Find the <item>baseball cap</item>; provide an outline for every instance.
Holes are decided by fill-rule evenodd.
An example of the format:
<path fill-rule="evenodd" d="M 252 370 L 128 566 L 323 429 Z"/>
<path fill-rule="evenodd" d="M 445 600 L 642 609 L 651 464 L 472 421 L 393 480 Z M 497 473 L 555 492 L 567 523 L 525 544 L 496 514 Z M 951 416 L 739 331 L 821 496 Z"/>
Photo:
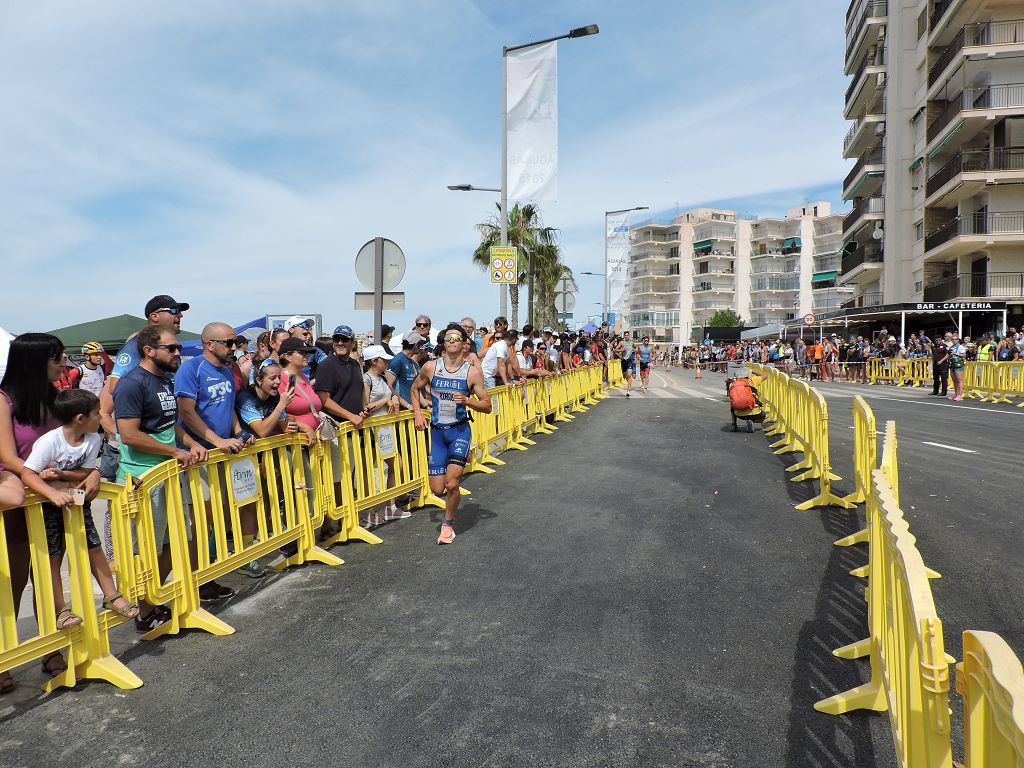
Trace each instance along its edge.
<path fill-rule="evenodd" d="M 315 351 L 313 347 L 306 345 L 301 339 L 293 338 L 287 338 L 281 342 L 278 353 L 281 355 L 297 351 L 309 354 Z"/>
<path fill-rule="evenodd" d="M 158 295 L 150 299 L 145 306 L 145 316 L 147 317 L 151 314 L 158 311 L 172 309 L 177 309 L 183 312 L 189 309 L 190 305 L 187 303 L 178 302 L 169 295 Z"/>
<path fill-rule="evenodd" d="M 381 358 L 388 360 L 392 359 L 393 355 L 389 354 L 383 346 L 384 345 L 370 345 L 363 350 L 363 361 L 368 362 Z"/>
<path fill-rule="evenodd" d="M 312 328 L 313 324 L 312 318 L 308 318 L 296 315 L 288 318 L 284 324 L 284 330 L 289 331 L 294 327 L 303 326 L 308 328 Z"/>
<path fill-rule="evenodd" d="M 554 332 L 551 326 L 545 326 L 541 329 L 543 333 L 552 333 Z"/>
<path fill-rule="evenodd" d="M 396 326 L 384 324 L 381 329 L 381 337 L 383 338 L 394 332 Z"/>
<path fill-rule="evenodd" d="M 423 343 L 427 340 L 424 336 L 415 331 L 408 331 L 403 335 L 402 340 L 403 344 L 407 344 L 412 346 Z"/>
<path fill-rule="evenodd" d="M 353 329 L 347 325 L 338 325 L 334 330 L 332 336 L 335 337 L 342 336 L 354 340 L 355 336 Z"/>

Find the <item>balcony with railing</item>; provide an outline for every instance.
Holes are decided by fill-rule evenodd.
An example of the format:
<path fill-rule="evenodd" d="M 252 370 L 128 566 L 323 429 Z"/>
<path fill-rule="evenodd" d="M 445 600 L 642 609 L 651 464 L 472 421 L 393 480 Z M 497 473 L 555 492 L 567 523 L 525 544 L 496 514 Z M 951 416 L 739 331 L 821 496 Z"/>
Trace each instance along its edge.
<path fill-rule="evenodd" d="M 799 273 L 799 263 L 797 260 L 785 258 L 767 258 L 765 259 L 756 259 L 751 262 L 751 274 L 794 274 Z"/>
<path fill-rule="evenodd" d="M 823 220 L 815 221 L 814 226 L 814 234 L 816 238 L 834 234 L 842 234 L 841 221 L 834 219 Z"/>
<path fill-rule="evenodd" d="M 954 239 L 964 237 L 977 237 L 996 242 L 996 238 L 1007 240 L 1024 235 L 1024 212 L 978 212 L 956 216 L 925 235 L 925 252 L 942 247 Z"/>
<path fill-rule="evenodd" d="M 844 104 L 849 104 L 850 100 L 868 67 L 884 67 L 886 62 L 885 45 L 879 45 L 869 48 L 858 64 L 855 70 L 851 81 L 846 92 L 844 100 Z"/>
<path fill-rule="evenodd" d="M 861 156 L 845 179 L 843 185 L 844 193 L 847 192 L 853 183 L 864 170 L 869 166 L 881 166 L 880 171 L 884 168 L 884 148 L 880 146 L 869 151 Z"/>
<path fill-rule="evenodd" d="M 795 291 L 799 290 L 799 277 L 759 277 L 751 280 L 751 284 L 750 288 L 751 292 L 771 291 L 775 292 L 782 291 Z"/>
<path fill-rule="evenodd" d="M 947 103 L 938 117 L 929 124 L 927 131 L 927 139 L 929 143 L 941 136 L 945 129 L 962 113 L 965 118 L 976 112 L 1001 109 L 1019 109 L 1024 107 L 1024 84 L 1019 83 L 976 86 L 969 86 Z"/>
<path fill-rule="evenodd" d="M 669 258 L 669 254 L 667 251 L 643 250 L 644 251 L 631 252 L 629 255 L 629 262 L 637 262 L 649 259 L 655 260 L 653 259 L 665 260 Z"/>
<path fill-rule="evenodd" d="M 843 302 L 840 306 L 844 309 L 881 306 L 883 302 L 883 294 L 880 292 L 868 292 L 856 296 L 849 300 Z"/>
<path fill-rule="evenodd" d="M 829 287 L 812 291 L 812 307 L 816 310 L 823 311 L 833 309 L 837 309 L 846 301 L 850 301 L 856 290 L 852 287 Z"/>
<path fill-rule="evenodd" d="M 866 147 L 878 140 L 879 136 L 877 126 L 884 122 L 886 111 L 886 100 L 884 95 L 879 95 L 866 105 L 864 112 L 856 120 L 844 139 L 843 154 L 848 157 L 852 153 L 859 153 Z M 865 130 L 873 124 L 876 128 L 875 133 L 867 134 Z"/>
<path fill-rule="evenodd" d="M 851 272 L 855 269 L 862 265 L 881 265 L 883 262 L 883 251 L 881 247 L 873 243 L 859 246 L 851 252 L 842 256 L 840 273 L 844 275 Z"/>
<path fill-rule="evenodd" d="M 883 0 L 874 0 L 864 4 L 860 15 L 855 25 L 847 27 L 847 36 L 849 40 L 846 48 L 845 61 L 849 62 L 851 57 L 863 41 L 863 37 L 868 19 L 884 19 L 887 15 L 887 2 Z"/>
<path fill-rule="evenodd" d="M 1011 176 L 1024 175 L 1024 148 L 1001 148 L 991 149 L 964 150 L 952 158 L 936 172 L 929 177 L 926 183 L 926 196 L 931 196 L 963 174 L 997 172 L 1005 172 Z"/>
<path fill-rule="evenodd" d="M 717 279 L 698 279 L 702 276 L 695 276 L 692 292 L 695 293 L 712 292 L 723 293 L 733 293 L 735 289 L 733 282 Z"/>
<path fill-rule="evenodd" d="M 924 287 L 924 302 L 939 302 L 965 299 L 993 299 L 1000 300 L 1024 298 L 1024 272 L 988 272 L 986 273 L 970 273 L 960 274 Z"/>
<path fill-rule="evenodd" d="M 854 202 L 852 211 L 844 218 L 844 232 L 849 232 L 857 226 L 864 217 L 871 216 L 879 220 L 884 214 L 884 197 L 875 197 L 873 198 L 858 198 Z"/>
<path fill-rule="evenodd" d="M 693 238 L 695 243 L 710 240 L 736 240 L 736 227 L 735 223 L 719 221 L 708 221 L 696 225 L 693 230 Z"/>
<path fill-rule="evenodd" d="M 821 272 L 840 271 L 842 264 L 841 256 L 837 253 L 824 256 L 814 256 L 814 272 Z"/>
<path fill-rule="evenodd" d="M 645 228 L 644 230 L 634 234 L 630 239 L 632 245 L 635 245 L 646 242 L 663 243 L 677 243 L 681 241 L 678 233 L 657 233 Z"/>

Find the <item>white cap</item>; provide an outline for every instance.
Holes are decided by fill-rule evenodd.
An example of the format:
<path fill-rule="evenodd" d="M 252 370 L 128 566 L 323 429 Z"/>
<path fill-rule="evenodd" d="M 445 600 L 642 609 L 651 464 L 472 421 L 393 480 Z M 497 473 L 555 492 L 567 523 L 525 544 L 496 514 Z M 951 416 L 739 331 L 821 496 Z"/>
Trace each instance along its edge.
<path fill-rule="evenodd" d="M 308 318 L 296 315 L 288 318 L 283 325 L 284 330 L 289 331 L 293 328 L 299 326 L 312 326 L 313 322 L 312 318 Z"/>
<path fill-rule="evenodd" d="M 364 349 L 362 354 L 364 362 L 369 362 L 381 358 L 388 360 L 392 359 L 393 355 L 389 354 L 385 348 L 381 345 L 370 345 Z"/>

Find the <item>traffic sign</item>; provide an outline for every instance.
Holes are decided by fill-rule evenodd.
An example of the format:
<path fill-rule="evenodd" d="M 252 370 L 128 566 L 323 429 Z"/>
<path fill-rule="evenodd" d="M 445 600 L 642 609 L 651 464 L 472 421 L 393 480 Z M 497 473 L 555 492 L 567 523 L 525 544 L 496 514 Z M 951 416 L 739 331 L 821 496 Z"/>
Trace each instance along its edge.
<path fill-rule="evenodd" d="M 518 248 L 512 247 L 491 246 L 489 250 L 490 256 L 490 268 L 491 282 L 498 284 L 517 284 L 517 278 Z"/>
<path fill-rule="evenodd" d="M 567 313 L 556 313 L 556 319 L 561 320 L 569 320 L 573 319 L 573 315 L 572 311 Z"/>
<path fill-rule="evenodd" d="M 810 313 L 803 316 L 803 324 L 809 326 L 815 324 L 816 319 L 814 315 Z"/>

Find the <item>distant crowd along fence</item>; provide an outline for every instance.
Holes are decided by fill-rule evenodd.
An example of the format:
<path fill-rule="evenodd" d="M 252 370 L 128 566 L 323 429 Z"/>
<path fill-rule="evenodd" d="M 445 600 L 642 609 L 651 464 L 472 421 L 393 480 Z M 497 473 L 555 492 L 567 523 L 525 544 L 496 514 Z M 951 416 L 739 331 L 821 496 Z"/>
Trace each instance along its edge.
<path fill-rule="evenodd" d="M 769 367 L 750 364 L 771 427 L 770 431 L 786 439 L 775 444 L 779 453 L 794 448 L 805 456 L 797 466 L 816 468 L 819 494 L 796 509 L 828 505 L 847 507 L 865 503 L 865 528 L 836 542 L 836 546 L 868 545 L 868 565 L 853 570 L 850 575 L 867 579 L 868 637 L 833 651 L 841 659 L 869 659 L 870 681 L 816 703 L 815 710 L 834 715 L 860 710 L 888 711 L 896 754 L 901 768 L 953 768 L 949 699 L 951 657 L 944 650 L 942 623 L 935 608 L 930 581 L 941 575 L 926 567 L 900 505 L 896 423 L 890 420 L 885 426 L 881 458 L 877 454 L 877 432 L 874 414 L 862 396 L 853 398 L 854 438 L 853 466 L 854 492 L 843 498 L 833 495 L 829 481 L 840 479 L 829 472 L 827 414 L 820 393 Z M 1020 661 L 1002 638 L 990 632 L 970 630 L 963 632 L 964 659 L 956 668 L 956 687 L 964 702 L 965 764 L 971 768 L 1011 768 L 1024 766 L 1024 672 Z M 822 420 L 817 429 L 807 426 L 806 413 Z"/>
<path fill-rule="evenodd" d="M 967 361 L 963 381 L 965 397 L 976 399 L 980 402 L 1003 403 L 1012 403 L 1014 398 L 1024 398 L 1024 362 Z M 908 387 L 931 386 L 933 382 L 933 361 L 928 358 L 909 360 L 875 359 L 868 362 L 867 379 L 869 384 L 892 384 Z M 1016 406 L 1024 408 L 1024 399 Z"/>
<path fill-rule="evenodd" d="M 236 455 L 215 449 L 204 463 L 183 470 L 175 460 L 167 461 L 122 485 L 102 482 L 99 497 L 110 505 L 116 586 L 127 599 L 168 606 L 171 618 L 142 637 L 148 640 L 192 628 L 218 635 L 232 635 L 234 628 L 199 606 L 199 587 L 258 558 L 283 548 L 290 553 L 275 565 L 278 570 L 310 562 L 339 567 L 344 561 L 327 550 L 336 543 L 354 540 L 378 545 L 383 540 L 360 525 L 360 514 L 402 494 L 411 495 L 411 508 L 433 505 L 444 509 L 444 501 L 430 492 L 427 471 L 427 432 L 416 432 L 411 411 L 372 417 L 358 430 L 347 424 L 338 430 L 337 440 L 308 445 L 305 435 L 281 435 L 260 439 Z M 93 593 L 82 507 L 73 506 L 63 509 L 70 574 L 71 606 L 84 621 L 71 629 L 57 629 L 41 496 L 29 493 L 22 507 L 27 521 L 36 634 L 19 638 L 5 528 L 5 514 L 0 513 L 0 671 L 7 671 L 62 650 L 67 654 L 67 670 L 46 683 L 45 690 L 74 685 L 78 679 L 102 679 L 124 689 L 141 687 L 143 681 L 111 654 L 108 631 L 127 620 L 110 610 L 98 609 Z M 473 415 L 471 455 L 466 470 L 492 473 L 505 462 L 494 455 L 504 450 L 525 450 L 537 435 L 549 434 L 605 397 L 606 388 L 622 383 L 619 365 L 585 367 L 518 385 L 491 388 L 493 412 Z M 154 494 L 166 498 L 171 576 L 161 580 L 152 511 Z M 258 533 L 251 545 L 242 541 L 241 514 L 254 508 Z M 186 491 L 194 500 L 208 495 L 209 503 L 194 505 L 195 532 L 184 501 Z M 340 530 L 317 546 L 317 530 L 329 520 Z M 196 563 L 189 555 L 189 536 L 198 536 Z"/>

